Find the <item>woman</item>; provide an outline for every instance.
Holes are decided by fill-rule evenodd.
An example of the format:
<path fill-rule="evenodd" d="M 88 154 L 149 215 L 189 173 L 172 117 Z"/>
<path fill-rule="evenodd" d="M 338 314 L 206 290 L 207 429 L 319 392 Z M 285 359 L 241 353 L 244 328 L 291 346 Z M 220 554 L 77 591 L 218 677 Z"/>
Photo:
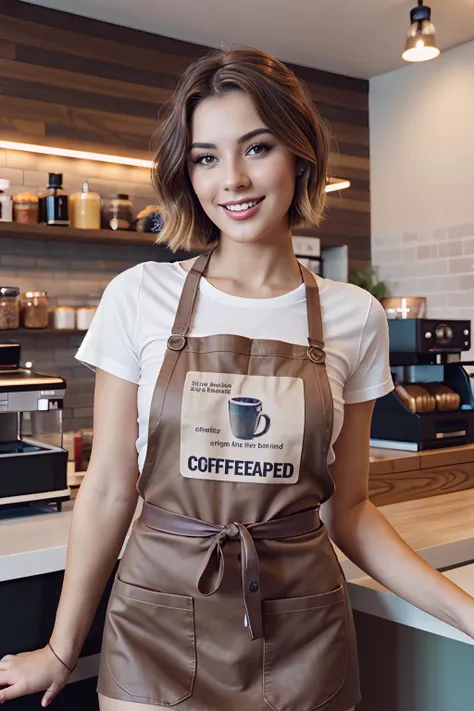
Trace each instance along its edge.
<path fill-rule="evenodd" d="M 292 250 L 291 229 L 303 222 L 318 222 L 323 209 L 328 156 L 328 135 L 303 86 L 286 66 L 260 51 L 245 49 L 206 56 L 187 69 L 167 109 L 153 179 L 168 219 L 159 240 L 173 247 L 216 247 L 197 259 L 178 264 L 142 263 L 111 281 L 77 357 L 96 369 L 93 457 L 75 505 L 63 591 L 51 640 L 45 649 L 3 659 L 0 665 L 1 701 L 46 688 L 42 705 L 47 706 L 65 683 L 78 656 L 104 586 L 116 560 L 137 503 L 136 487 L 145 502 L 123 557 L 109 602 L 98 687 L 101 711 L 138 711 L 151 706 L 189 711 L 265 711 L 349 711 L 360 700 L 355 639 L 346 586 L 328 536 L 358 566 L 399 595 L 433 615 L 474 636 L 474 601 L 410 550 L 368 499 L 369 429 L 374 400 L 391 390 L 385 315 L 378 302 L 357 287 L 319 278 L 299 266 Z"/>

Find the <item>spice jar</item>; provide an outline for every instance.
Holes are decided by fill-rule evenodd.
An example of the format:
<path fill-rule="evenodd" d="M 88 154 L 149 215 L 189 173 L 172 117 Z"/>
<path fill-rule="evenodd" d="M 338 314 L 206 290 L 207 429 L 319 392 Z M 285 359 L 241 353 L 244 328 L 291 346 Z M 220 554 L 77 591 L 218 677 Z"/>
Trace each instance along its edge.
<path fill-rule="evenodd" d="M 19 298 L 20 290 L 16 287 L 1 286 L 0 289 L 0 330 L 18 329 L 20 324 L 20 311 Z"/>
<path fill-rule="evenodd" d="M 13 198 L 13 214 L 15 222 L 21 224 L 38 224 L 38 196 L 27 192 L 17 194 Z"/>
<path fill-rule="evenodd" d="M 94 316 L 97 310 L 97 307 L 91 306 L 87 306 L 85 307 L 81 307 L 76 310 L 76 328 L 79 330 L 88 330 L 92 322 Z"/>
<path fill-rule="evenodd" d="M 76 316 L 74 307 L 64 306 L 57 306 L 54 311 L 54 328 L 59 330 L 62 329 L 72 330 L 75 329 L 75 322 Z"/>
<path fill-rule="evenodd" d="M 48 327 L 48 301 L 46 291 L 29 291 L 24 293 L 21 302 L 21 317 L 22 325 L 26 328 L 39 329 Z"/>
<path fill-rule="evenodd" d="M 102 227 L 107 229 L 118 230 L 130 230 L 133 224 L 133 219 L 132 204 L 127 194 L 117 194 L 105 199 L 102 206 Z"/>

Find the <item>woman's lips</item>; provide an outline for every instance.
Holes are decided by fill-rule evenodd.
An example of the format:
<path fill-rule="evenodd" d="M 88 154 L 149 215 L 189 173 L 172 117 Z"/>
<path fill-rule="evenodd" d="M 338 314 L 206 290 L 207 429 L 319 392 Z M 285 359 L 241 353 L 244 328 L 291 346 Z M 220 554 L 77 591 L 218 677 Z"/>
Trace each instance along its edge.
<path fill-rule="evenodd" d="M 261 198 L 259 202 L 256 205 L 245 210 L 236 211 L 232 211 L 221 205 L 221 207 L 227 216 L 234 220 L 238 221 L 247 219 L 255 215 L 258 211 L 262 203 L 265 198 Z"/>

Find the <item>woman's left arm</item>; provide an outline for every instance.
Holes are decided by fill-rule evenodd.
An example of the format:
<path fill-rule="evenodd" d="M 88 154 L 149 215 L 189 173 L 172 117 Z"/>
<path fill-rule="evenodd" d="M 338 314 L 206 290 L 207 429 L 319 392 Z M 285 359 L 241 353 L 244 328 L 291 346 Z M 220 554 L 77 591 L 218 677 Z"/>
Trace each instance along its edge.
<path fill-rule="evenodd" d="M 369 453 L 370 422 L 375 401 L 345 405 L 343 428 L 334 446 L 336 458 L 330 469 L 337 489 L 331 499 L 322 505 L 322 517 L 334 542 L 346 556 L 371 577 L 408 602 L 474 638 L 474 599 L 451 581 L 430 566 L 408 546 L 392 527 L 380 511 L 368 500 Z"/>

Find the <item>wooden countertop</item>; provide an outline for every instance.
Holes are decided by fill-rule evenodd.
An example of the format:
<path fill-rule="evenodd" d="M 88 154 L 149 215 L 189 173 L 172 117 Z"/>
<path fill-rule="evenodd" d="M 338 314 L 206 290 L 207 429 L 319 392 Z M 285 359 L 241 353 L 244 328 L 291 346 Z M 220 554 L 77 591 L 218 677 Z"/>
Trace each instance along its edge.
<path fill-rule="evenodd" d="M 434 467 L 457 464 L 474 461 L 474 443 L 457 447 L 452 447 L 416 452 L 375 448 L 371 448 L 370 453 L 370 474 L 383 474 L 391 472 L 399 472 L 417 469 L 426 469 Z"/>
<path fill-rule="evenodd" d="M 370 452 L 369 485 L 370 500 L 379 507 L 385 505 L 445 494 L 474 488 L 474 444 L 416 452 L 371 448 Z"/>
<path fill-rule="evenodd" d="M 474 489 L 464 491 L 381 507 L 380 510 L 405 541 L 434 568 L 445 570 L 443 574 L 474 597 L 474 512 Z M 354 609 L 405 625 L 472 645 L 474 640 L 446 624 L 419 610 L 392 593 L 371 578 L 357 571 L 348 560 L 340 555 L 340 561 L 348 579 L 351 598 Z"/>

